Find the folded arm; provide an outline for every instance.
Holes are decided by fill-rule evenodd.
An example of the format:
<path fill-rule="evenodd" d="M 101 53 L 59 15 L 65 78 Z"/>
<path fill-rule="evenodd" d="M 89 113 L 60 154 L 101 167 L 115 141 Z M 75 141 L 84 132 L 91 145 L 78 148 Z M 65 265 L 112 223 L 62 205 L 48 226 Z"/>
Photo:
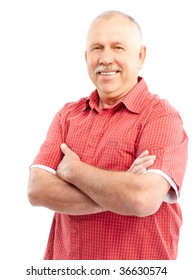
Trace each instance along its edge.
<path fill-rule="evenodd" d="M 79 157 L 64 144 L 62 147 L 63 152 L 65 155 L 58 167 L 57 174 L 61 179 L 74 185 L 104 209 L 117 213 L 125 215 L 146 216 L 153 214 L 158 210 L 170 188 L 170 186 L 166 179 L 161 176 L 161 175 L 149 173 L 140 175 L 125 171 L 123 172 L 108 171 L 97 168 L 80 161 Z"/>
<path fill-rule="evenodd" d="M 46 207 L 54 211 L 71 215 L 81 215 L 98 213 L 104 211 L 109 210 L 93 200 L 91 197 L 79 188 L 75 187 L 75 185 L 68 182 L 59 177 L 59 172 L 55 175 L 41 168 L 31 168 L 29 177 L 28 186 L 28 197 L 31 204 L 35 206 L 41 206 Z M 154 156 L 149 156 L 147 151 L 145 151 L 136 159 L 128 171 L 139 175 L 145 172 L 146 168 L 152 165 L 155 158 Z M 62 165 L 65 161 L 61 161 L 60 170 L 62 169 Z"/>
<path fill-rule="evenodd" d="M 104 211 L 104 209 L 93 201 L 90 197 L 83 193 L 83 192 L 72 185 L 60 179 L 55 175 L 51 173 L 40 168 L 32 168 L 30 172 L 29 180 L 28 185 L 28 196 L 30 203 L 34 206 L 41 206 L 46 207 L 54 211 L 71 215 L 80 215 L 94 213 L 98 213 Z"/>

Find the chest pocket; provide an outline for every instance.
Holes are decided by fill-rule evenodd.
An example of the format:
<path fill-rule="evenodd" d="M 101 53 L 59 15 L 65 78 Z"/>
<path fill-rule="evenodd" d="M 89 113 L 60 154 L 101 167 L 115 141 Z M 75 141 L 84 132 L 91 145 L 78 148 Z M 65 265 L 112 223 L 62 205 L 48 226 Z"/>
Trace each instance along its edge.
<path fill-rule="evenodd" d="M 126 118 L 122 119 L 122 117 L 116 118 L 111 117 L 105 118 L 100 117 L 102 116 L 94 116 L 86 119 L 80 122 L 78 117 L 78 119 L 73 118 L 70 122 L 68 131 L 66 139 L 66 143 L 73 151 L 77 153 L 81 160 L 87 163 L 100 168 L 110 170 L 127 170 L 135 159 L 135 143 L 137 135 L 137 125 L 133 125 L 136 121 L 128 122 Z"/>
<path fill-rule="evenodd" d="M 113 138 L 115 139 L 110 138 L 112 139 L 108 139 L 99 145 L 98 153 L 97 158 L 97 166 L 104 169 L 113 170 L 128 170 L 135 158 L 134 146 L 133 142 L 126 141 L 127 139 L 121 140 L 123 139 Z"/>
<path fill-rule="evenodd" d="M 66 142 L 73 151 L 77 153 L 81 160 L 87 163 L 100 168 L 110 170 L 128 170 L 135 158 L 135 149 L 133 133 L 129 134 L 122 133 L 120 138 L 114 135 L 110 135 L 109 131 L 95 133 L 91 133 L 91 129 L 86 128 L 82 125 L 75 129 L 69 130 L 67 135 Z"/>

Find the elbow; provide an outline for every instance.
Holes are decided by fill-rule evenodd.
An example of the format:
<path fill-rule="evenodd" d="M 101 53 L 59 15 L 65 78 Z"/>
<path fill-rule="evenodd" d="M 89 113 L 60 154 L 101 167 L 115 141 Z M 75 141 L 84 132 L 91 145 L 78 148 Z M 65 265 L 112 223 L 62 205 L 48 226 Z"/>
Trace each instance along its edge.
<path fill-rule="evenodd" d="M 129 215 L 127 216 L 146 217 L 155 214 L 159 209 L 161 205 L 162 204 L 158 202 L 153 199 L 146 196 L 146 195 L 142 193 L 138 194 L 138 192 L 136 196 L 135 194 L 131 199 L 127 200 L 125 195 L 121 205 L 124 205 L 120 214 Z"/>
<path fill-rule="evenodd" d="M 127 213 L 134 216 L 141 217 L 145 217 L 153 215 L 158 211 L 161 206 L 166 193 L 169 189 L 169 184 L 164 182 L 165 178 L 158 177 L 161 175 L 153 174 L 145 174 L 136 177 L 135 184 L 132 185 L 134 186 L 131 190 L 133 191 L 127 191 L 128 187 L 124 193 L 124 206 L 126 202 L 127 199 Z"/>
<path fill-rule="evenodd" d="M 28 184 L 27 195 L 29 203 L 33 206 L 40 206 L 40 190 L 38 186 L 38 179 L 36 174 L 32 171 L 31 172 L 29 177 Z"/>
<path fill-rule="evenodd" d="M 153 202 L 155 201 L 150 201 L 148 197 L 148 199 L 145 199 L 145 197 L 140 197 L 142 198 L 137 198 L 134 204 L 134 208 L 133 206 L 134 212 L 134 216 L 141 217 L 146 217 L 154 214 L 159 210 L 160 206 L 160 204 Z"/>
<path fill-rule="evenodd" d="M 29 203 L 33 206 L 39 206 L 38 197 L 37 193 L 30 187 L 28 187 L 27 195 Z"/>

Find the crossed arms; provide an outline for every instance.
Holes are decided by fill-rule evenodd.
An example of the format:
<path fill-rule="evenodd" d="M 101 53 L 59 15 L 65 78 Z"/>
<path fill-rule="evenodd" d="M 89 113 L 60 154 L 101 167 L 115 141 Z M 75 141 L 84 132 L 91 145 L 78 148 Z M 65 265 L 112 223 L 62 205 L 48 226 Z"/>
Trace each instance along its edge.
<path fill-rule="evenodd" d="M 109 171 L 97 168 L 81 161 L 77 154 L 72 151 L 65 144 L 61 144 L 61 148 L 65 156 L 64 156 L 57 169 L 56 175 L 39 168 L 32 168 L 30 172 L 28 187 L 28 197 L 31 204 L 35 206 L 41 206 L 46 207 L 57 212 L 73 215 L 81 215 L 99 213 L 105 211 L 111 211 L 122 215 L 147 216 L 153 214 L 158 210 L 171 186 L 165 178 L 158 174 L 150 173 L 145 173 L 146 168 L 152 165 L 155 159 L 154 155 L 149 156 L 147 151 L 143 152 L 134 162 L 128 171 Z"/>

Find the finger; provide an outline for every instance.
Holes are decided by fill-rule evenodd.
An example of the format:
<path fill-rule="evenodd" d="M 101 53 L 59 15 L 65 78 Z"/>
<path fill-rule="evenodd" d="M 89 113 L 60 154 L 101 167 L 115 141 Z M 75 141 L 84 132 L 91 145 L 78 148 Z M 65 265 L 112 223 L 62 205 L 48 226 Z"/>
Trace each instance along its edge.
<path fill-rule="evenodd" d="M 64 143 L 63 142 L 60 146 L 61 149 L 64 154 L 65 154 L 70 150 L 68 146 Z"/>
<path fill-rule="evenodd" d="M 149 151 L 147 150 L 145 150 L 145 151 L 141 153 L 138 157 L 138 158 L 142 158 L 148 155 L 149 155 Z"/>
<path fill-rule="evenodd" d="M 156 159 L 151 159 L 147 161 L 146 161 L 143 163 L 145 168 L 147 168 L 153 165 L 155 160 Z"/>
<path fill-rule="evenodd" d="M 152 166 L 154 163 L 155 157 L 153 156 L 148 156 L 146 160 L 146 158 L 141 160 L 141 159 L 136 161 L 135 159 L 134 163 L 131 166 L 128 171 L 132 173 L 137 174 L 144 173 L 148 167 Z"/>
<path fill-rule="evenodd" d="M 63 153 L 64 153 L 66 159 L 66 156 L 71 158 L 72 159 L 76 159 L 80 160 L 79 156 L 66 145 L 68 144 L 62 143 L 60 146 Z"/>
<path fill-rule="evenodd" d="M 156 157 L 155 155 L 151 155 L 149 156 L 145 156 L 141 158 L 138 157 L 134 162 L 133 161 L 132 167 L 134 167 L 138 165 L 143 165 L 145 168 L 145 165 L 146 163 L 151 161 L 152 159 L 153 161 L 157 158 Z"/>
<path fill-rule="evenodd" d="M 148 162 L 152 162 L 152 165 L 156 159 L 156 156 L 155 155 L 151 155 L 149 156 L 144 157 L 140 159 L 139 158 L 137 165 L 139 163 L 140 164 L 144 164 L 144 165 Z"/>
<path fill-rule="evenodd" d="M 132 172 L 135 174 L 144 174 L 146 172 L 146 168 L 145 167 L 141 169 L 136 172 Z"/>
<path fill-rule="evenodd" d="M 130 172 L 134 174 L 141 174 L 145 172 L 146 170 L 146 168 L 141 166 L 140 164 L 139 166 L 135 166 L 135 167 L 129 169 L 128 172 Z"/>

